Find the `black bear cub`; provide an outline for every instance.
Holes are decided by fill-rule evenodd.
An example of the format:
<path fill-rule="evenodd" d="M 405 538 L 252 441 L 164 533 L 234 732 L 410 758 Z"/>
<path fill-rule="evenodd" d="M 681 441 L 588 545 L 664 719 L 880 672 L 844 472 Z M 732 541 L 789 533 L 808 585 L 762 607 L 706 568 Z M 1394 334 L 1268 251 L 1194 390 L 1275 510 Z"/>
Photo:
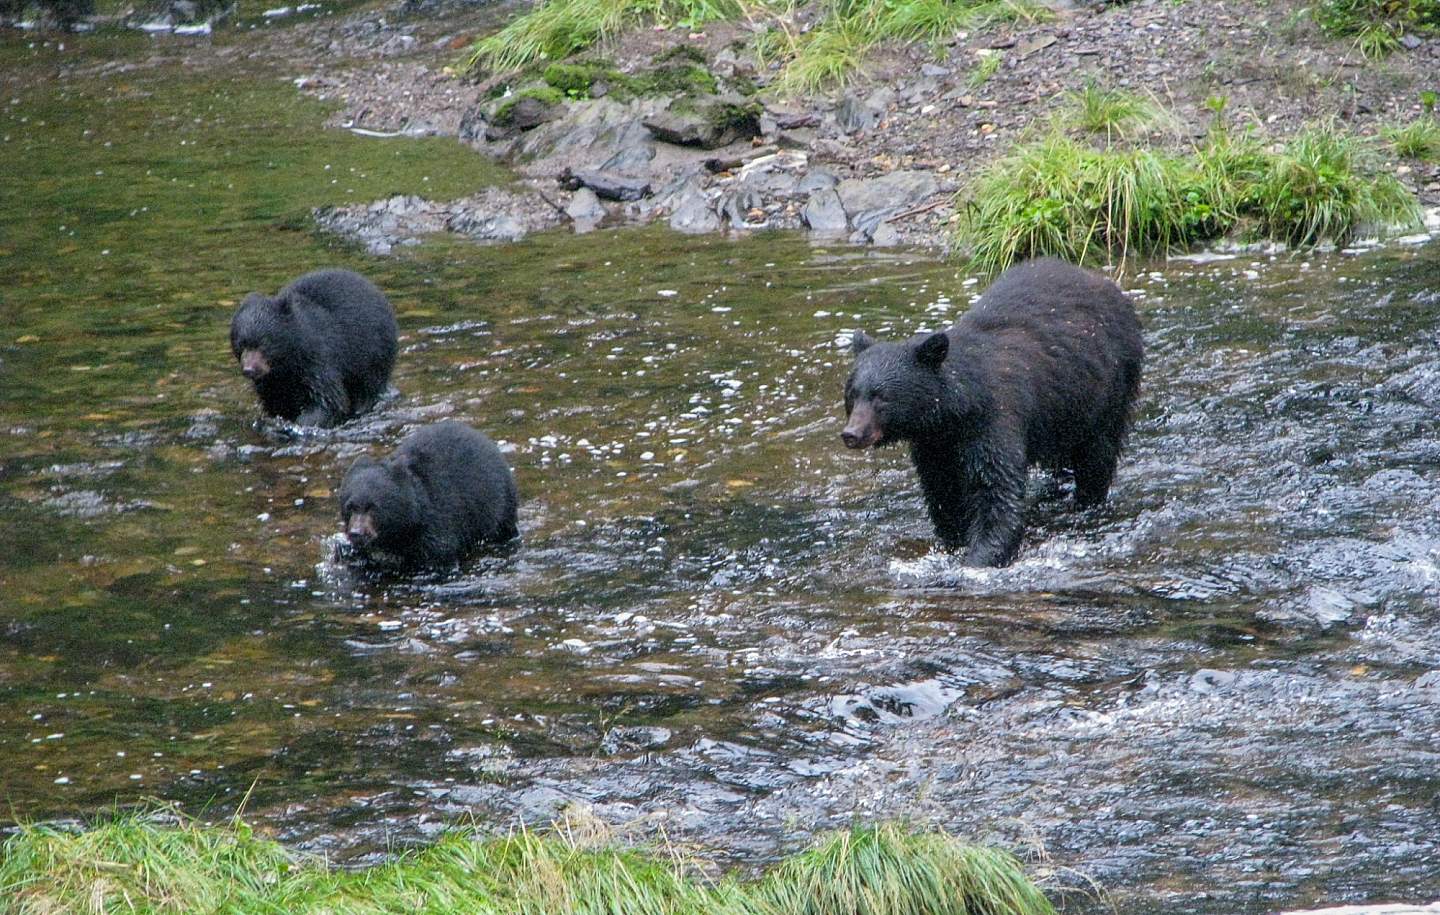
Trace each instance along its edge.
<path fill-rule="evenodd" d="M 517 536 L 518 493 L 511 471 L 497 447 L 487 436 L 457 421 L 445 421 L 413 431 L 393 453 L 379 462 L 367 456 L 357 459 L 346 474 L 338 494 L 346 536 L 359 554 L 368 558 L 387 557 L 405 567 L 452 564 L 479 542 L 505 542 Z"/>
<path fill-rule="evenodd" d="M 1111 280 L 1060 260 L 1043 257 L 1007 269 L 951 328 L 898 343 L 876 343 L 863 333 L 855 334 L 852 346 L 857 358 L 845 387 L 846 426 L 841 438 L 851 450 L 908 441 L 930 517 L 943 545 L 974 565 L 1008 565 L 1022 539 L 1025 482 L 1029 465 L 1074 472 L 1076 502 L 1083 507 L 1103 502 L 1110 488 L 1139 385 L 1144 351 L 1140 327 L 1132 303 Z"/>
<path fill-rule="evenodd" d="M 231 347 L 244 375 L 252 381 L 265 413 L 304 425 L 330 426 L 369 410 L 384 393 L 397 353 L 397 327 L 392 307 L 384 295 L 369 281 L 349 270 L 327 269 L 305 274 L 271 297 L 251 292 L 240 305 L 231 322 Z"/>

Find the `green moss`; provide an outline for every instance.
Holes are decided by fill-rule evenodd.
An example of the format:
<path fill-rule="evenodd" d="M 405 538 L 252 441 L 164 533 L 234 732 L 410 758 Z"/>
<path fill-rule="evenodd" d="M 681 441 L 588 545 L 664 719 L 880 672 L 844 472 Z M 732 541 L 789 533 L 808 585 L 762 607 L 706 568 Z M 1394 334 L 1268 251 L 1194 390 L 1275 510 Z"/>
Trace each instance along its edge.
<path fill-rule="evenodd" d="M 713 94 L 719 89 L 715 76 L 703 67 L 692 63 L 668 63 L 632 77 L 631 85 L 636 94 L 644 96 L 669 95 L 696 95 Z"/>
<path fill-rule="evenodd" d="M 684 63 L 697 64 L 703 66 L 707 64 L 707 60 L 702 50 L 687 44 L 676 44 L 664 50 L 656 55 L 652 60 L 657 66 L 669 63 Z"/>
<path fill-rule="evenodd" d="M 362 871 L 337 871 L 320 859 L 294 855 L 237 820 L 215 827 L 181 819 L 131 815 L 78 832 L 27 826 L 6 842 L 0 860 L 0 892 L 17 915 L 70 911 L 174 913 L 209 912 L 361 913 L 475 913 L 479 915 L 830 915 L 1053 915 L 1054 909 L 1012 856 L 997 849 L 963 844 L 942 833 L 917 833 L 893 825 L 853 829 L 827 836 L 809 850 L 784 861 L 756 882 L 706 878 L 697 864 L 670 848 L 651 851 L 618 847 L 596 823 L 571 821 L 552 834 L 522 830 L 491 837 L 469 830 L 446 834 L 432 845 Z"/>
<path fill-rule="evenodd" d="M 559 105 L 564 101 L 565 95 L 557 88 L 547 85 L 524 87 L 502 101 L 495 109 L 492 115 L 492 122 L 502 125 L 508 123 L 517 104 L 523 99 L 533 99 L 539 101 L 548 106 Z"/>
<path fill-rule="evenodd" d="M 718 102 L 706 106 L 704 113 L 707 121 L 718 128 L 734 128 L 751 133 L 758 133 L 758 120 L 763 111 L 762 106 L 756 102 L 735 103 L 731 102 Z"/>
<path fill-rule="evenodd" d="M 590 88 L 599 76 L 596 69 L 592 66 L 581 64 L 552 63 L 543 71 L 543 78 L 547 85 L 572 98 L 582 98 L 588 96 Z"/>

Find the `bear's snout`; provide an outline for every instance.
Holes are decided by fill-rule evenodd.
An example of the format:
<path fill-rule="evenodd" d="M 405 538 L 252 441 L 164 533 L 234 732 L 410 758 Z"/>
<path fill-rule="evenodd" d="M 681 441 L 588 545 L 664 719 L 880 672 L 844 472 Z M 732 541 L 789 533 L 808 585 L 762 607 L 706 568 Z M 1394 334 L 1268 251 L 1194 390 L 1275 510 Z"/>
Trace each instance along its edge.
<path fill-rule="evenodd" d="M 364 547 L 373 541 L 377 534 L 373 516 L 367 512 L 360 512 L 352 515 L 347 525 L 346 536 L 355 547 Z"/>
<path fill-rule="evenodd" d="M 881 437 L 881 432 L 873 409 L 867 404 L 862 402 L 855 407 L 841 436 L 843 442 L 848 449 L 862 449 L 876 444 Z"/>
<path fill-rule="evenodd" d="M 246 349 L 241 354 L 240 360 L 242 373 L 247 379 L 256 380 L 264 377 L 269 371 L 270 367 L 268 362 L 259 350 L 251 349 Z"/>

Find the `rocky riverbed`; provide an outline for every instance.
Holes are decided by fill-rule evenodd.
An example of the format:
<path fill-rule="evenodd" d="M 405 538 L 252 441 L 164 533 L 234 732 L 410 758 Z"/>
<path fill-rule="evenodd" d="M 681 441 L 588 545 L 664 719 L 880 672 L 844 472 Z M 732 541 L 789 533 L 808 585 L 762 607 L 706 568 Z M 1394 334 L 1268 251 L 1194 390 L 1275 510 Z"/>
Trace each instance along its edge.
<path fill-rule="evenodd" d="M 775 80 L 779 64 L 757 65 L 751 28 L 715 23 L 702 32 L 674 29 L 641 30 L 581 57 L 577 66 L 602 76 L 562 99 L 524 88 L 540 78 L 496 73 L 476 80 L 458 75 L 457 64 L 471 39 L 511 14 L 501 7 L 465 12 L 441 6 L 419 15 L 403 4 L 293 31 L 287 39 L 316 53 L 301 87 L 341 103 L 333 124 L 357 129 L 450 133 L 513 168 L 536 193 L 522 198 L 538 224 L 551 224 L 556 214 L 582 232 L 598 223 L 666 222 L 683 232 L 802 229 L 859 243 L 946 246 L 953 198 L 969 176 L 1067 104 L 1067 94 L 1092 81 L 1152 97 L 1175 114 L 1174 122 L 1148 139 L 1177 148 L 1204 134 L 1212 118 L 1206 101 L 1223 98 L 1230 123 L 1282 139 L 1307 123 L 1334 118 L 1355 131 L 1373 135 L 1381 125 L 1414 119 L 1440 56 L 1440 40 L 1412 40 L 1384 62 L 1368 62 L 1347 42 L 1324 39 L 1299 5 L 1238 0 L 1185 4 L 1143 0 L 1122 6 L 1058 7 L 1052 21 L 962 33 L 940 47 L 889 48 L 877 53 L 851 86 L 828 96 L 794 99 L 746 94 Z M 622 80 L 641 79 L 680 58 L 706 78 L 701 89 L 620 98 L 602 77 L 608 67 Z M 1398 160 L 1391 165 L 1428 206 L 1440 202 L 1440 170 Z M 999 66 L 983 81 L 976 69 L 986 56 L 998 56 Z M 472 213 L 471 225 L 498 217 L 498 213 Z M 349 58 L 369 63 L 341 68 L 332 62 Z"/>
<path fill-rule="evenodd" d="M 274 60 L 303 92 L 337 103 L 332 127 L 388 136 L 453 135 L 515 171 L 517 185 L 456 200 L 393 200 L 318 214 L 320 222 L 382 253 L 441 229 L 488 241 L 506 241 L 563 224 L 583 232 L 600 225 L 662 221 L 684 233 L 801 229 L 862 244 L 947 246 L 954 199 L 968 177 L 1069 104 L 1069 94 L 1091 81 L 1150 97 L 1175 115 L 1146 141 L 1179 148 L 1207 131 L 1216 99 L 1224 99 L 1227 122 L 1280 140 L 1306 124 L 1333 118 L 1363 135 L 1416 118 L 1440 58 L 1440 39 L 1413 39 L 1382 62 L 1366 61 L 1349 42 L 1324 38 L 1299 3 L 1246 0 L 1180 3 L 1155 0 L 1100 6 L 1058 3 L 1048 21 L 1000 26 L 956 35 L 940 45 L 882 48 L 848 87 L 828 95 L 787 99 L 763 90 L 778 78 L 780 63 L 758 64 L 756 26 L 715 22 L 698 32 L 683 28 L 641 29 L 548 71 L 467 75 L 462 65 L 472 42 L 524 11 L 520 5 L 402 1 L 342 14 L 306 6 L 310 18 L 282 28 L 251 26 L 241 43 L 205 34 L 167 37 L 154 56 L 205 68 L 256 56 Z M 1389 164 L 1429 207 L 1440 202 L 1440 167 L 1396 160 Z M 266 11 L 262 25 L 287 22 L 287 9 Z"/>

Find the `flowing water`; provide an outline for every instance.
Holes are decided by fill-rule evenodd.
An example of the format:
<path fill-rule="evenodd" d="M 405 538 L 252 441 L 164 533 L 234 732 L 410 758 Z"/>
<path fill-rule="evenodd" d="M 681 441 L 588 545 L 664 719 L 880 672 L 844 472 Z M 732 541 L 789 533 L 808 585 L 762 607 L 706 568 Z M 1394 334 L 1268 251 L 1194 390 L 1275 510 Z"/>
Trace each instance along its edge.
<path fill-rule="evenodd" d="M 402 147 L 325 133 L 285 83 L 246 90 L 161 68 L 147 75 L 47 87 L 7 85 L 0 121 L 7 161 L 0 241 L 0 794 L 14 819 L 66 818 L 156 797 L 215 814 L 236 809 L 292 844 L 361 863 L 464 819 L 540 822 L 576 802 L 643 835 L 659 829 L 722 860 L 752 865 L 853 818 L 904 817 L 1043 851 L 1059 886 L 1099 882 L 1110 898 L 1069 897 L 1070 911 L 1255 913 L 1307 902 L 1440 896 L 1440 246 L 1168 264 L 1128 275 L 1146 330 L 1148 362 L 1136 426 L 1109 505 L 1076 514 L 1063 486 L 1034 476 L 1026 547 L 1010 569 L 971 570 L 936 552 L 905 453 L 848 454 L 838 441 L 849 330 L 894 336 L 943 325 L 962 313 L 984 284 L 926 256 L 813 246 L 792 236 L 700 241 L 652 230 L 545 236 L 503 248 L 432 242 L 374 261 L 304 231 L 306 206 L 381 196 L 433 175 L 442 193 L 489 177 L 443 141 Z M 504 442 L 522 493 L 522 545 L 442 576 L 400 581 L 357 574 L 337 561 L 335 486 L 355 455 L 390 450 L 409 428 L 447 416 L 466 420 Z M 325 262 L 361 268 L 393 296 L 403 331 L 393 397 L 371 415 L 332 431 L 301 434 L 263 422 L 228 353 L 227 321 L 237 299 Z M 9 43 L 9 60 L 49 66 L 52 49 Z"/>

